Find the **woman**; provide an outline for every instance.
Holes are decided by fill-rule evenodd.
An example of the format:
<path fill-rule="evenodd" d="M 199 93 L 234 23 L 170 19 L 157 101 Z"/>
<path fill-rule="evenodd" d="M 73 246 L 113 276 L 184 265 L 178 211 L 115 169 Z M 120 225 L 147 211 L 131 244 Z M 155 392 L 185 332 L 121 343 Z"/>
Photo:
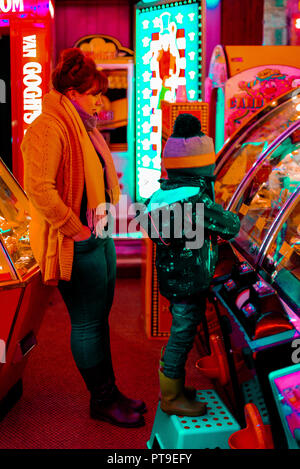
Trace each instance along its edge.
<path fill-rule="evenodd" d="M 91 394 L 90 407 L 91 417 L 109 422 L 118 426 L 133 427 L 144 425 L 143 413 L 146 409 L 144 402 L 127 398 L 116 387 L 111 356 L 108 318 L 113 301 L 116 273 L 116 255 L 113 238 L 100 236 L 106 223 L 101 214 L 101 204 L 108 202 L 116 205 L 120 196 L 119 184 L 111 154 L 103 138 L 96 128 L 97 119 L 94 115 L 102 106 L 101 96 L 107 89 L 107 77 L 97 70 L 95 63 L 77 48 L 64 50 L 52 75 L 53 89 L 44 97 L 42 113 L 27 130 L 21 146 L 24 160 L 24 186 L 30 200 L 31 212 L 30 238 L 32 249 L 41 269 L 44 283 L 58 286 L 67 307 L 71 321 L 71 349 L 76 364 Z"/>

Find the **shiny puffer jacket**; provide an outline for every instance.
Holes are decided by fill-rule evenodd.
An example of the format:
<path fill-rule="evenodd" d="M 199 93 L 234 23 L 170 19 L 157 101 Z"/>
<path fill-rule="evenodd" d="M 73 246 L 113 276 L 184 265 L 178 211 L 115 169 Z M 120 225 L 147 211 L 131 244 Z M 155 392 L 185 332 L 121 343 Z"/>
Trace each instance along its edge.
<path fill-rule="evenodd" d="M 237 215 L 224 210 L 221 205 L 214 203 L 214 192 L 211 178 L 205 177 L 194 178 L 190 177 L 177 177 L 170 180 L 161 180 L 161 188 L 152 195 L 146 202 L 146 210 L 138 217 L 141 225 L 156 245 L 156 266 L 160 292 L 165 297 L 174 301 L 182 299 L 208 288 L 213 276 L 218 257 L 217 242 L 217 236 L 228 240 L 235 237 L 239 233 L 240 223 Z M 197 232 L 195 226 L 201 227 L 204 235 L 203 244 L 196 241 Z M 177 216 L 181 208 L 182 220 Z M 188 247 L 190 242 L 194 243 L 192 247 Z M 198 204 L 202 204 L 202 210 Z M 201 247 L 195 247 L 200 243 Z M 194 241 L 192 237 L 194 232 Z"/>

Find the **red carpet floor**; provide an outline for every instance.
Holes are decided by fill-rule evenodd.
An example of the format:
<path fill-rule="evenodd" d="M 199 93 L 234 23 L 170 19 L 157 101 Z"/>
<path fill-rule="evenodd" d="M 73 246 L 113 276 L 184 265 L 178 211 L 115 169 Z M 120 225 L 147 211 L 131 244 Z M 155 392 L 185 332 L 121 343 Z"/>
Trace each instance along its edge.
<path fill-rule="evenodd" d="M 22 397 L 0 424 L 0 449 L 145 449 L 150 436 L 158 402 L 158 385 L 157 370 L 160 350 L 166 339 L 147 339 L 144 329 L 144 319 L 142 314 L 141 289 L 141 282 L 139 278 L 118 278 L 115 297 L 110 319 L 113 360 L 119 388 L 130 397 L 142 398 L 148 406 L 148 411 L 145 415 L 146 425 L 138 429 L 125 429 L 113 426 L 107 423 L 90 419 L 88 414 L 89 396 L 84 384 L 75 366 L 69 346 L 70 334 L 69 316 L 57 290 L 53 295 L 38 336 L 38 346 L 33 350 L 23 377 L 24 391 Z M 211 382 L 200 376 L 194 365 L 199 355 L 195 347 L 189 355 L 187 370 L 187 381 L 199 389 L 213 388 Z"/>

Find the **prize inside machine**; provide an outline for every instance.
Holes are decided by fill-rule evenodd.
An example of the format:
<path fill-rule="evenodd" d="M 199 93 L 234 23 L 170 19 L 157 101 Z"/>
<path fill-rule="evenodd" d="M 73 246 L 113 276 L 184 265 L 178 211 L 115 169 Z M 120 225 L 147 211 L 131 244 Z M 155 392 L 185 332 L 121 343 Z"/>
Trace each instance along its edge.
<path fill-rule="evenodd" d="M 214 50 L 211 57 L 208 76 L 205 81 L 205 101 L 209 103 L 210 123 L 210 134 L 214 139 L 217 153 L 229 137 L 255 113 L 263 108 L 263 106 L 298 86 L 300 82 L 299 46 L 225 46 L 217 45 Z"/>
<path fill-rule="evenodd" d="M 205 2 L 192 0 L 188 2 L 151 2 L 141 1 L 136 6 L 136 23 L 135 42 L 136 64 L 136 201 L 143 202 L 160 188 L 159 179 L 165 174 L 161 164 L 161 156 L 166 139 L 172 133 L 171 128 L 178 113 L 187 112 L 203 117 L 203 129 L 208 128 L 207 104 L 202 101 L 202 77 L 204 73 L 205 53 Z M 143 253 L 142 274 L 144 286 L 143 295 L 147 335 L 151 338 L 168 337 L 172 318 L 169 311 L 169 302 L 160 296 L 156 277 L 154 248 L 149 239 L 145 238 L 143 244 Z"/>
<path fill-rule="evenodd" d="M 47 303 L 53 289 L 42 284 L 40 271 L 32 252 L 29 240 L 29 221 L 30 223 L 28 200 L 23 191 L 0 158 L 0 303 L 1 307 L 0 322 L 0 420 L 22 394 L 22 375 L 30 353 L 37 343 L 37 335 Z"/>
<path fill-rule="evenodd" d="M 119 180 L 122 196 L 117 206 L 113 236 L 116 243 L 118 267 L 135 268 L 140 264 L 141 242 L 140 233 L 130 233 L 128 227 L 132 217 L 128 213 L 128 208 L 135 200 L 135 130 L 134 123 L 135 119 L 134 106 L 134 55 L 132 50 L 122 46 L 118 40 L 109 36 L 101 35 L 85 36 L 76 42 L 75 47 L 79 47 L 85 54 L 93 58 L 97 65 L 97 68 L 105 73 L 108 79 L 108 90 L 102 97 L 103 107 L 98 114 L 99 120 L 98 129 L 104 137 L 111 151 Z"/>
<path fill-rule="evenodd" d="M 228 208 L 239 216 L 241 227 L 238 236 L 229 244 L 231 255 L 226 258 L 219 254 L 220 273 L 214 279 L 212 290 L 219 324 L 218 334 L 210 334 L 210 355 L 198 361 L 198 368 L 205 373 L 216 373 L 212 376 L 222 385 L 240 421 L 244 421 L 244 406 L 250 403 L 255 406 L 264 425 L 271 431 L 275 447 L 300 448 L 299 390 L 300 384 L 299 366 L 294 369 L 300 358 L 300 162 L 300 121 L 296 120 L 260 156 L 244 177 L 231 198 Z M 285 375 L 285 369 L 289 370 L 290 378 L 279 381 L 273 377 Z M 204 369 L 209 360 L 215 369 Z M 222 269 L 222 264 L 227 262 L 226 269 Z"/>

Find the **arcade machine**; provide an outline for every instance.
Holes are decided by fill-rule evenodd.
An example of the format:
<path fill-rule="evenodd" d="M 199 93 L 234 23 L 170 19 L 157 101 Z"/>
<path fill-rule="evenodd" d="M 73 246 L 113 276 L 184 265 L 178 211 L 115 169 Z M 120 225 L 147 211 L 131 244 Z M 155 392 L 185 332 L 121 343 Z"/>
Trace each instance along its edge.
<path fill-rule="evenodd" d="M 220 383 L 242 427 L 245 434 L 233 436 L 232 447 L 249 448 L 243 436 L 247 433 L 253 448 L 268 447 L 271 438 L 275 448 L 300 448 L 300 422 L 299 417 L 300 395 L 299 365 L 300 361 L 300 224 L 300 120 L 296 120 L 263 152 L 241 181 L 227 207 L 239 216 L 241 224 L 239 235 L 231 243 L 231 263 L 226 259 L 227 264 L 221 275 L 215 277 L 212 290 L 219 324 L 218 334 L 210 334 L 210 354 L 199 359 L 196 366 L 200 371 Z M 257 424 L 264 430 L 265 440 L 258 446 Z M 219 259 L 221 268 L 225 261 L 221 244 Z M 253 412 L 249 418 L 249 407 Z"/>
<path fill-rule="evenodd" d="M 215 194 L 216 202 L 227 207 L 235 191 L 245 175 L 261 155 L 283 132 L 299 119 L 300 115 L 300 87 L 288 92 L 265 105 L 261 110 L 257 112 L 236 131 L 227 141 L 217 155 L 216 168 L 215 173 L 216 177 L 215 188 Z"/>
<path fill-rule="evenodd" d="M 253 114 L 262 108 L 266 103 L 274 101 L 277 97 L 299 85 L 300 75 L 299 46 L 225 46 L 217 45 L 214 50 L 211 58 L 208 76 L 205 81 L 205 101 L 209 102 L 210 124 L 210 135 L 214 138 L 216 151 L 220 150 L 226 140 Z"/>
<path fill-rule="evenodd" d="M 23 165 L 20 145 L 27 128 L 41 112 L 43 95 L 48 91 L 49 87 L 52 56 L 52 43 L 54 8 L 51 1 L 25 0 L 12 0 L 0 3 L 0 51 L 4 61 L 0 74 L 0 107 L 1 141 L 0 155 L 22 185 L 23 179 Z"/>
<path fill-rule="evenodd" d="M 205 2 L 190 1 L 164 2 L 140 1 L 136 7 L 136 104 L 137 108 L 136 131 L 136 200 L 141 203 L 159 188 L 159 178 L 164 174 L 161 165 L 161 155 L 165 141 L 172 132 L 174 121 L 179 113 L 190 112 L 203 119 L 203 131 L 208 130 L 208 121 L 207 104 L 202 102 L 202 77 L 204 73 L 205 53 Z M 168 302 L 159 294 L 154 264 L 155 258 L 154 246 L 147 237 L 143 243 L 143 258 L 142 273 L 144 288 L 142 288 L 147 337 L 153 338 L 168 337 L 171 321 Z"/>
<path fill-rule="evenodd" d="M 40 270 L 32 253 L 29 240 L 29 205 L 28 200 L 22 189 L 0 158 L 0 303 L 1 307 L 0 324 L 0 420 L 22 394 L 22 376 L 30 353 L 37 343 L 37 334 L 44 315 L 45 307 L 52 292 L 52 288 L 42 285 Z"/>
<path fill-rule="evenodd" d="M 4 61 L 0 77 L 0 102 L 1 136 L 0 163 L 0 337 L 0 419 L 22 394 L 22 375 L 30 353 L 36 344 L 36 337 L 43 317 L 44 309 L 51 291 L 42 285 L 40 271 L 31 251 L 28 232 L 29 222 L 28 200 L 20 185 L 23 181 L 23 165 L 20 144 L 27 128 L 41 112 L 42 98 L 48 88 L 52 55 L 52 32 L 54 13 L 53 2 L 32 0 L 22 1 L 11 0 L 7 2 L 0 2 L 0 43 L 1 57 Z M 14 177 L 9 170 L 14 171 Z"/>

